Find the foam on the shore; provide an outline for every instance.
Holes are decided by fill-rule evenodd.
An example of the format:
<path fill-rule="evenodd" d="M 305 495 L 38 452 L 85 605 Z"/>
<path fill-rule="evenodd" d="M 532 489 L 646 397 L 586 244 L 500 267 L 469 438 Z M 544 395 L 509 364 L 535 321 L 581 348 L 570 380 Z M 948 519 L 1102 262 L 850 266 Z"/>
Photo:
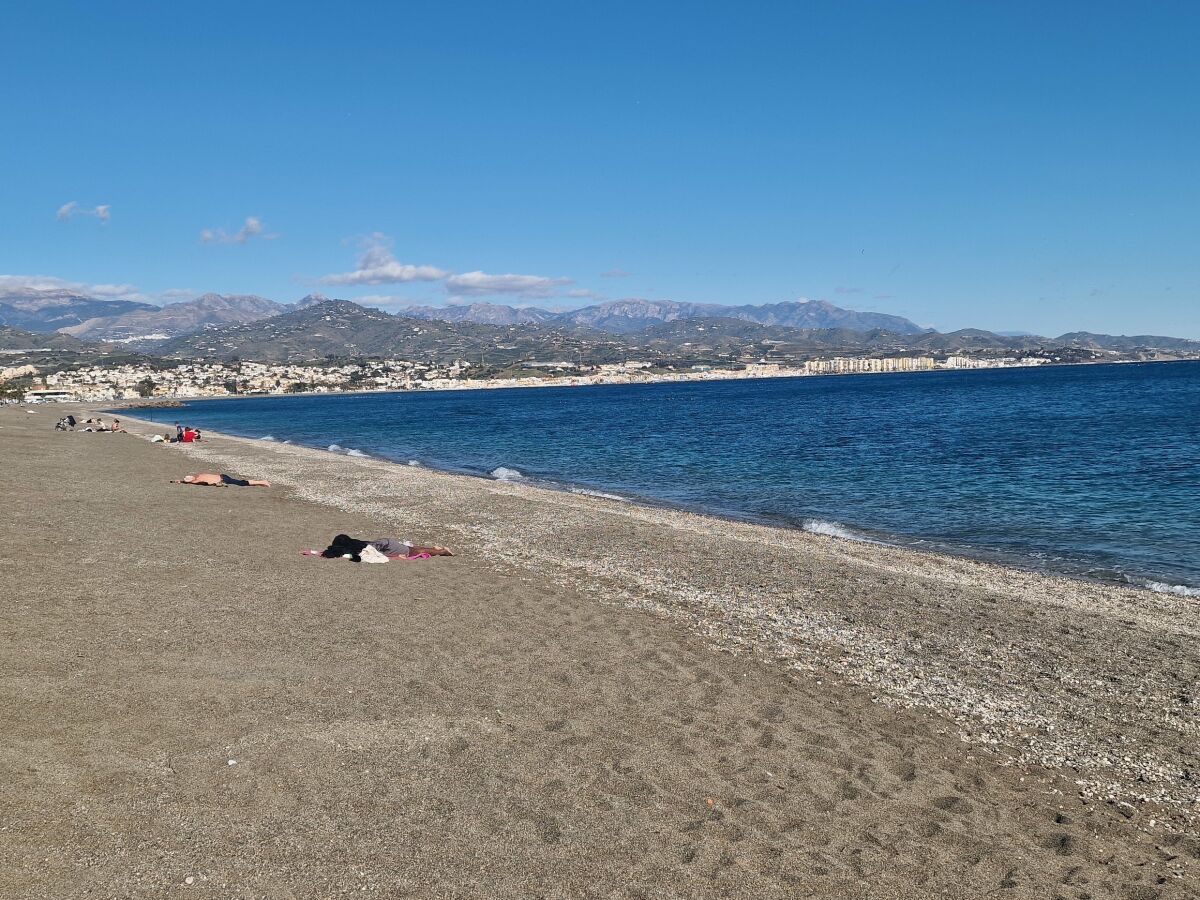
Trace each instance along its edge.
<path fill-rule="evenodd" d="M 863 535 L 858 533 L 838 523 L 819 519 L 806 519 L 802 525 L 802 529 L 808 532 L 842 539 L 878 543 Z"/>
<path fill-rule="evenodd" d="M 580 487 L 572 487 L 568 490 L 574 494 L 594 497 L 623 502 L 631 502 L 629 498 L 618 495 L 592 489 Z"/>
<path fill-rule="evenodd" d="M 526 480 L 524 474 L 518 470 L 501 466 L 491 471 L 490 475 L 494 478 L 499 481 L 510 483 L 517 482 Z"/>
<path fill-rule="evenodd" d="M 1170 594 L 1181 597 L 1190 598 L 1196 597 L 1200 599 L 1200 587 L 1191 587 L 1183 585 L 1174 585 L 1163 582 L 1155 581 L 1148 581 L 1144 583 L 1149 589 L 1158 593 Z"/>
<path fill-rule="evenodd" d="M 329 452 L 343 454 L 348 456 L 364 458 L 369 458 L 368 454 L 355 448 L 347 448 L 335 443 L 327 445 L 326 450 Z"/>

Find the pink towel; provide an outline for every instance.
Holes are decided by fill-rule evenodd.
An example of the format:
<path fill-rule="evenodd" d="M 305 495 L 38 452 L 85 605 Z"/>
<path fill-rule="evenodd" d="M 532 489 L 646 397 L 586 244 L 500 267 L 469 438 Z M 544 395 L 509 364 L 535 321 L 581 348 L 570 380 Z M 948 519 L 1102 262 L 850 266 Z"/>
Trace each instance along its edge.
<path fill-rule="evenodd" d="M 431 554 L 423 552 L 418 554 L 407 556 L 396 554 L 387 554 L 389 560 L 405 561 L 420 560 L 426 560 L 432 558 Z M 322 551 L 314 549 L 302 549 L 300 552 L 302 555 L 330 559 L 339 559 L 343 557 L 322 557 Z"/>

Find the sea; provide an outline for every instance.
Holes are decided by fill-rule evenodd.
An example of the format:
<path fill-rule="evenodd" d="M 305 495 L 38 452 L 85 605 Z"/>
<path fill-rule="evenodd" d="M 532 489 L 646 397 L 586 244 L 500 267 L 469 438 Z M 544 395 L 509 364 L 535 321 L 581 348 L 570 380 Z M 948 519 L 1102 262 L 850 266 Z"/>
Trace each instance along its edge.
<path fill-rule="evenodd" d="M 848 538 L 944 552 L 1084 578 L 1138 585 L 1200 599 L 1200 361 L 576 387 L 277 396 L 187 402 L 183 408 L 140 409 L 137 416 L 269 441 L 281 441 L 482 477 L 680 508 Z"/>

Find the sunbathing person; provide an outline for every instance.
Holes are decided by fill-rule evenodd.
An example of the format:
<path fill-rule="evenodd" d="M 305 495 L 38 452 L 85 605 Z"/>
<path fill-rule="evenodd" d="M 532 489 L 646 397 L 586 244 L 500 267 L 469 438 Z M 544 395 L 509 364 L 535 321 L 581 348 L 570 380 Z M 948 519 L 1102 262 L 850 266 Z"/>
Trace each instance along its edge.
<path fill-rule="evenodd" d="M 171 480 L 172 484 L 186 484 L 206 486 L 256 486 L 271 487 L 270 481 L 237 478 L 226 474 L 200 473 L 193 475 L 186 475 L 180 480 Z"/>
<path fill-rule="evenodd" d="M 371 540 L 356 539 L 344 534 L 338 534 L 323 552 L 314 549 L 300 551 L 307 556 L 320 556 L 326 558 L 336 558 L 347 557 L 356 562 L 360 562 L 362 554 L 368 547 L 389 559 L 419 559 L 437 556 L 454 556 L 453 552 L 447 548 L 439 546 L 417 546 L 407 541 L 401 541 L 395 538 L 383 538 Z"/>

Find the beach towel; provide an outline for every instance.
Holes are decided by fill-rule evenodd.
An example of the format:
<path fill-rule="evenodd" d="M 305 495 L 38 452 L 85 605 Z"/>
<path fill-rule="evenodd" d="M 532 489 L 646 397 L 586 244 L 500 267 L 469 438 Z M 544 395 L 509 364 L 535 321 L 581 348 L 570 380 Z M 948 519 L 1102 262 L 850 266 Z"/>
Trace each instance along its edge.
<path fill-rule="evenodd" d="M 426 552 L 411 555 L 399 554 L 385 554 L 388 560 L 393 561 L 408 561 L 427 560 L 432 558 L 432 555 Z M 332 559 L 351 558 L 349 554 L 339 557 L 325 556 L 322 551 L 315 549 L 301 549 L 301 555 L 328 559 Z"/>
<path fill-rule="evenodd" d="M 360 553 L 361 562 L 377 564 L 389 562 L 389 558 L 373 545 L 368 545 Z"/>

